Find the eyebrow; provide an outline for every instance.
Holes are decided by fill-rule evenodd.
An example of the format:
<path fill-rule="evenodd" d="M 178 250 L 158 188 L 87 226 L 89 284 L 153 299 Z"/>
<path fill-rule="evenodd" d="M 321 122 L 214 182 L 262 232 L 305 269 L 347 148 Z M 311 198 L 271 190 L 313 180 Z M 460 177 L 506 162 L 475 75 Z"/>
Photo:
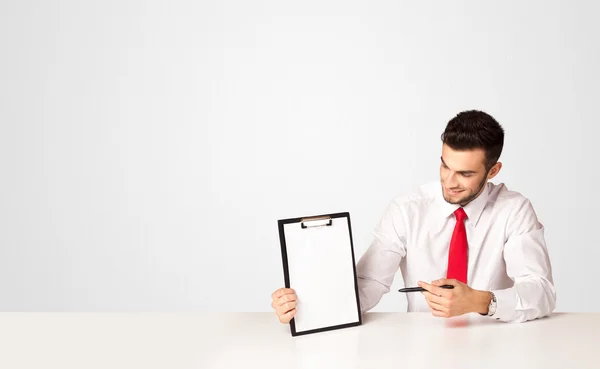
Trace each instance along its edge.
<path fill-rule="evenodd" d="M 475 174 L 478 172 L 470 170 L 465 170 L 467 171 L 457 171 L 457 173 L 464 174 Z M 445 162 L 442 157 L 440 157 L 441 161 L 444 165 L 444 166 L 448 167 L 446 163 Z"/>

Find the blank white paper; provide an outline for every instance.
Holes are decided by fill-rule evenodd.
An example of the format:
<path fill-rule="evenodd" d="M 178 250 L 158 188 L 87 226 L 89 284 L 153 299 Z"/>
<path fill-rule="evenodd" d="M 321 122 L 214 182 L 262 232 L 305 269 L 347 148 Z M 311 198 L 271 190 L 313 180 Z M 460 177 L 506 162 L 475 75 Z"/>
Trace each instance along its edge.
<path fill-rule="evenodd" d="M 284 224 L 284 230 L 288 263 L 290 287 L 294 289 L 298 297 L 295 321 L 295 327 L 298 332 L 344 324 L 359 322 L 359 315 L 355 291 L 354 267 L 353 262 L 350 236 L 347 217 L 332 218 L 332 225 L 302 229 L 300 223 Z"/>

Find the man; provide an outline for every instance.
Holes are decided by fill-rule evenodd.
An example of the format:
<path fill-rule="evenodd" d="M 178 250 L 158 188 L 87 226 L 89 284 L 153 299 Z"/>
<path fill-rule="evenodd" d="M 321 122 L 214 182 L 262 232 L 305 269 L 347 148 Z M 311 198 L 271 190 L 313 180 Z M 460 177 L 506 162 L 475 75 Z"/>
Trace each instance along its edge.
<path fill-rule="evenodd" d="M 543 225 L 539 222 L 530 201 L 518 192 L 511 191 L 503 184 L 496 185 L 490 182 L 499 172 L 503 164 L 498 161 L 504 145 L 504 130 L 492 116 L 480 111 L 464 111 L 449 121 L 442 135 L 442 151 L 440 167 L 440 183 L 422 185 L 415 193 L 394 199 L 384 213 L 375 229 L 372 243 L 357 264 L 359 297 L 362 314 L 372 309 L 389 290 L 396 272 L 399 268 L 406 286 L 422 286 L 426 292 L 408 294 L 408 311 L 429 311 L 436 317 L 452 317 L 474 312 L 505 322 L 521 322 L 546 316 L 554 310 L 556 299 L 550 262 L 545 242 Z M 293 289 L 280 288 L 272 294 L 272 305 L 281 323 L 287 323 L 295 316 L 297 296 Z M 455 287 L 451 289 L 439 287 L 448 284 Z"/>

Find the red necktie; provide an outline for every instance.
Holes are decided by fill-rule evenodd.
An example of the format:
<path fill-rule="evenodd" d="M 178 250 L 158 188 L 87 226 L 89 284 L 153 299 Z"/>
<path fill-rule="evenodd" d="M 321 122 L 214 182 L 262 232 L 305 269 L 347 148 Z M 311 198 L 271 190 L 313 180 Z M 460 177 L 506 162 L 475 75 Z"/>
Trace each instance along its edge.
<path fill-rule="evenodd" d="M 458 208 L 454 213 L 456 218 L 456 222 L 449 248 L 447 279 L 456 279 L 464 283 L 467 283 L 467 273 L 468 251 L 468 247 L 464 220 L 467 216 L 463 208 Z"/>

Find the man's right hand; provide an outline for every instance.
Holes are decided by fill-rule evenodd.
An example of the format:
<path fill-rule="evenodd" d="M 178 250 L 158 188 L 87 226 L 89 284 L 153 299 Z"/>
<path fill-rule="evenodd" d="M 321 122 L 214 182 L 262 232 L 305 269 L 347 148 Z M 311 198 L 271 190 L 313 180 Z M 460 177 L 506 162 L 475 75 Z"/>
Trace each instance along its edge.
<path fill-rule="evenodd" d="M 291 319 L 295 316 L 296 312 L 296 306 L 297 296 L 294 290 L 290 288 L 280 288 L 275 291 L 272 295 L 272 307 L 274 308 L 280 322 L 285 324 L 289 323 Z"/>

